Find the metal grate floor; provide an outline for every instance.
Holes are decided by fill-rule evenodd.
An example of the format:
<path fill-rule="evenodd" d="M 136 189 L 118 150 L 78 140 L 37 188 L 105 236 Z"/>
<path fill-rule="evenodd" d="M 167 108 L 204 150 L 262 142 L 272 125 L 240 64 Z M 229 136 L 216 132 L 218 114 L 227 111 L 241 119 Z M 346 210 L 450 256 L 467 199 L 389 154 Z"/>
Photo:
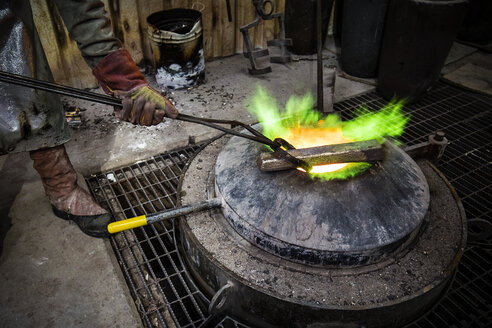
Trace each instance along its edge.
<path fill-rule="evenodd" d="M 425 141 L 428 135 L 438 130 L 444 130 L 450 142 L 438 167 L 452 183 L 461 198 L 469 221 L 470 241 L 458 269 L 455 280 L 448 292 L 432 311 L 408 326 L 412 328 L 451 327 L 492 327 L 492 265 L 491 236 L 480 239 L 491 228 L 483 224 L 491 221 L 492 195 L 492 178 L 490 145 L 492 141 L 492 98 L 479 95 L 440 83 L 421 102 L 406 106 L 404 110 L 412 116 L 401 141 L 408 145 Z M 228 317 L 213 318 L 207 312 L 209 301 L 196 286 L 186 270 L 176 246 L 176 239 L 179 234 L 175 222 L 171 221 L 120 233 L 111 238 L 111 243 L 145 327 L 247 327 Z M 112 211 L 117 220 L 176 207 L 179 179 L 186 164 L 201 147 L 191 146 L 163 154 L 130 166 L 85 177 L 95 200 Z M 376 111 L 387 103 L 375 93 L 368 93 L 336 104 L 335 109 L 340 112 L 344 119 L 350 119 L 355 109 L 362 105 Z"/>

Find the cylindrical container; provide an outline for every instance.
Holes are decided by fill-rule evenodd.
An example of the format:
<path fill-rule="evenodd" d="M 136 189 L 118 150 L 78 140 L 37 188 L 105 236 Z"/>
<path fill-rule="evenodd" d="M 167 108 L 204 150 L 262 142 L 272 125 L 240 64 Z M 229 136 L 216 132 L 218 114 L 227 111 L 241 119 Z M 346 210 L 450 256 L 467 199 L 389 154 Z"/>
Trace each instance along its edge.
<path fill-rule="evenodd" d="M 344 72 L 357 77 L 368 78 L 376 76 L 384 24 L 389 0 L 344 0 L 341 4 L 343 5 L 342 14 L 341 39 L 341 66 Z"/>
<path fill-rule="evenodd" d="M 315 0 L 302 1 L 292 0 L 286 0 L 285 7 L 285 31 L 286 37 L 292 39 L 292 46 L 288 49 L 293 53 L 299 55 L 304 55 L 315 54 L 317 50 L 316 19 L 317 7 L 317 1 Z M 324 40 L 328 29 L 333 0 L 323 0 L 321 5 L 322 11 L 322 40 Z"/>
<path fill-rule="evenodd" d="M 392 1 L 388 9 L 388 17 L 385 27 L 380 56 L 378 76 L 378 92 L 387 99 L 398 98 L 408 98 L 412 101 L 418 100 L 439 77 L 440 73 L 464 16 L 468 0 L 439 1 L 419 0 L 400 0 Z"/>
<path fill-rule="evenodd" d="M 194 85 L 205 77 L 205 64 L 203 48 L 203 41 L 201 15 L 199 11 L 188 9 L 174 9 L 157 12 L 152 14 L 147 18 L 149 36 L 153 55 L 154 67 L 156 70 L 156 80 L 158 84 L 170 89 L 179 89 L 189 87 Z"/>

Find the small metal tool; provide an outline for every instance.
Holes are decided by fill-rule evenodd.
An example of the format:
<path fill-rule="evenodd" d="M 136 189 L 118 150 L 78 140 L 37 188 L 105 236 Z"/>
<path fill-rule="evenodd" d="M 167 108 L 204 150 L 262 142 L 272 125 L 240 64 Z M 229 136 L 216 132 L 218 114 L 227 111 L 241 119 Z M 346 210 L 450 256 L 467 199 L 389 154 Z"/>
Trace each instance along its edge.
<path fill-rule="evenodd" d="M 155 213 L 147 216 L 143 215 L 111 223 L 107 227 L 109 233 L 113 234 L 119 232 L 147 225 L 166 220 L 168 220 L 185 215 L 202 211 L 214 208 L 221 207 L 222 204 L 220 198 L 213 198 L 203 202 L 184 206 Z"/>
<path fill-rule="evenodd" d="M 338 163 L 359 162 L 367 162 L 378 161 L 384 159 L 384 151 L 382 146 L 378 141 L 374 140 L 328 145 L 309 148 L 286 150 L 290 155 L 303 160 L 312 166 Z M 264 152 L 259 155 L 257 159 L 258 168 L 262 171 L 278 171 L 290 169 L 295 167 L 292 163 L 277 156 L 271 152 Z"/>

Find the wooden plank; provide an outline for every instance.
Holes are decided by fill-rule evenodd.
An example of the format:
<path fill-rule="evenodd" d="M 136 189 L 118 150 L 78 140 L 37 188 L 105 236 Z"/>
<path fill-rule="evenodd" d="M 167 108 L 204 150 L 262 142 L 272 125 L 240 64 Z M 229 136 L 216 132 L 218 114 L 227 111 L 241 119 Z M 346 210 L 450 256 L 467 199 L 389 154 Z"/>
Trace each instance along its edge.
<path fill-rule="evenodd" d="M 222 0 L 212 0 L 212 52 L 211 57 L 216 58 L 221 56 L 221 45 L 222 41 L 221 39 L 222 27 L 221 23 L 222 5 L 226 6 L 225 5 L 225 0 L 221 1 Z"/>
<path fill-rule="evenodd" d="M 201 3 L 200 7 L 196 7 L 197 10 L 201 9 L 202 16 L 203 38 L 203 43 L 204 55 L 206 59 L 213 58 L 214 54 L 214 19 L 213 4 L 213 0 L 201 0 L 200 3 Z"/>
<path fill-rule="evenodd" d="M 242 34 L 239 30 L 240 27 L 251 22 L 255 19 L 255 10 L 253 5 L 251 1 L 238 0 L 236 3 L 236 18 L 237 16 L 236 25 L 236 52 L 242 53 L 242 52 L 246 51 Z M 249 29 L 249 31 L 253 46 L 254 48 L 255 42 L 255 38 L 256 28 Z"/>
<path fill-rule="evenodd" d="M 90 88 L 98 86 L 97 81 L 82 56 L 75 42 L 70 37 L 61 17 L 55 7 L 52 1 L 31 0 L 31 4 L 34 22 L 37 30 L 51 70 L 56 83 L 67 85 L 79 88 Z"/>
<path fill-rule="evenodd" d="M 244 7 L 247 1 L 239 0 L 238 0 L 235 5 L 235 6 L 233 10 L 235 13 L 235 52 L 237 53 L 241 53 L 243 52 L 244 42 L 242 34 L 239 29 L 243 24 L 244 26 L 244 11 L 243 7 Z"/>
<path fill-rule="evenodd" d="M 206 59 L 221 57 L 243 52 L 244 46 L 243 37 L 239 30 L 241 26 L 251 22 L 255 17 L 255 10 L 250 0 L 231 0 L 233 22 L 228 21 L 226 0 L 168 0 L 164 1 L 126 0 L 103 0 L 113 22 L 116 35 L 122 39 L 124 47 L 129 50 L 136 62 L 140 64 L 152 64 L 153 60 L 147 29 L 146 19 L 150 14 L 161 10 L 175 8 L 190 8 L 202 11 L 203 37 L 204 50 Z M 88 67 L 80 54 L 75 42 L 70 39 L 58 13 L 49 6 L 49 1 L 37 0 L 31 0 L 35 22 L 52 71 L 57 82 L 83 88 L 97 85 Z M 272 39 L 278 27 L 273 21 L 262 22 L 259 27 L 250 30 L 253 46 L 265 48 L 267 40 Z M 285 10 L 285 0 L 275 0 L 275 12 Z M 79 73 L 73 75 L 74 70 Z"/>
<path fill-rule="evenodd" d="M 110 15 L 116 37 L 122 41 L 124 48 L 128 50 L 137 64 L 141 64 L 143 62 L 144 58 L 142 39 L 142 33 L 147 31 L 141 31 L 137 14 L 138 8 L 136 0 L 104 0 L 106 8 Z"/>
<path fill-rule="evenodd" d="M 147 17 L 151 14 L 159 11 L 164 10 L 164 4 L 168 1 L 156 1 L 136 0 L 137 6 L 137 12 L 140 32 L 142 40 L 142 52 L 146 63 L 152 65 L 153 63 L 153 56 L 151 51 L 150 42 L 147 31 L 148 29 L 147 21 Z"/>
<path fill-rule="evenodd" d="M 236 38 L 235 29 L 235 10 L 233 10 L 237 0 L 230 0 L 231 10 L 231 16 L 232 20 L 230 23 L 227 10 L 227 4 L 225 0 L 220 0 L 223 4 L 222 10 L 220 15 L 221 29 L 221 56 L 229 56 L 235 54 L 235 36 Z"/>

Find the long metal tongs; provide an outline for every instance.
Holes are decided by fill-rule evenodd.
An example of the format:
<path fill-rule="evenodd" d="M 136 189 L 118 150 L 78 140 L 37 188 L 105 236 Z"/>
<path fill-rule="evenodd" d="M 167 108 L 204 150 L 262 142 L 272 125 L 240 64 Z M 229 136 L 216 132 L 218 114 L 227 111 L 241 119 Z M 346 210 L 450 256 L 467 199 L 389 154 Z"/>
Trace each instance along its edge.
<path fill-rule="evenodd" d="M 295 148 L 283 139 L 279 138 L 272 140 L 268 138 L 258 131 L 246 124 L 238 121 L 217 119 L 201 118 L 179 113 L 175 119 L 203 125 L 219 130 L 228 134 L 234 135 L 267 145 L 274 151 L 275 155 L 292 163 L 297 167 L 300 167 L 309 172 L 312 168 L 308 163 L 291 155 L 281 147 L 288 149 L 293 149 Z M 0 81 L 14 84 L 22 86 L 86 100 L 108 105 L 121 107 L 122 103 L 121 99 L 106 95 L 96 93 L 75 88 L 61 85 L 7 72 L 0 71 Z M 251 133 L 251 135 L 239 132 L 233 129 L 236 125 L 242 127 Z M 229 129 L 217 124 L 226 124 L 232 127 Z"/>

